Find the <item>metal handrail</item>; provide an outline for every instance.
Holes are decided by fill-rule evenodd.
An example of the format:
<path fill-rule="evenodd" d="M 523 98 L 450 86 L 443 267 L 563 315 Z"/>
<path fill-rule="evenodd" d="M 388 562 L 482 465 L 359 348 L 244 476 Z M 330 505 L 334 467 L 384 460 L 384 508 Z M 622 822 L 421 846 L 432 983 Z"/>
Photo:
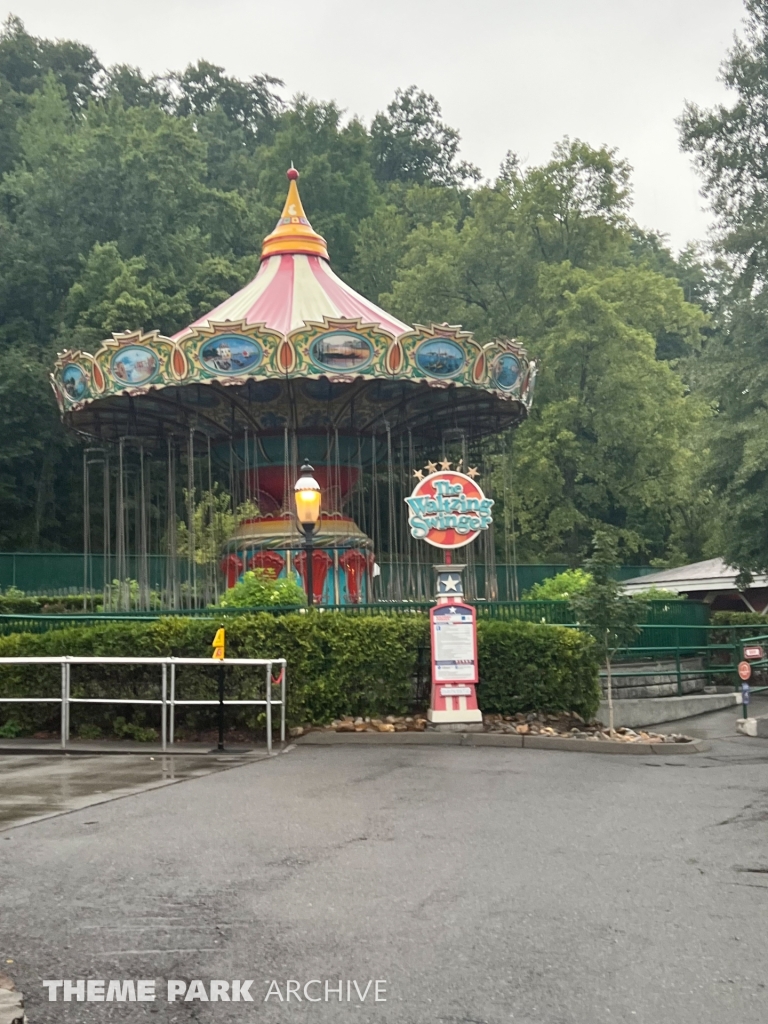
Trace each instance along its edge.
<path fill-rule="evenodd" d="M 216 705 L 222 708 L 228 705 L 266 706 L 267 753 L 272 754 L 272 705 L 280 706 L 280 741 L 284 745 L 286 730 L 287 664 L 285 658 L 259 659 L 237 658 L 116 657 L 66 656 L 0 657 L 0 665 L 61 664 L 61 697 L 0 697 L 0 703 L 35 703 L 40 702 L 61 703 L 61 748 L 66 750 L 70 735 L 70 708 L 73 703 L 130 704 L 161 705 L 161 749 L 166 752 L 168 739 L 172 745 L 174 740 L 176 705 Z M 264 700 L 224 700 L 222 689 L 218 700 L 180 700 L 176 698 L 176 669 L 178 665 L 244 666 L 266 666 L 266 692 Z M 71 666 L 80 664 L 158 665 L 162 667 L 161 698 L 80 698 L 71 696 Z M 280 687 L 280 700 L 272 699 L 272 665 L 281 665 L 281 670 L 277 682 Z M 168 690 L 168 670 L 170 666 L 170 697 Z M 220 747 L 222 721 L 220 717 Z"/>

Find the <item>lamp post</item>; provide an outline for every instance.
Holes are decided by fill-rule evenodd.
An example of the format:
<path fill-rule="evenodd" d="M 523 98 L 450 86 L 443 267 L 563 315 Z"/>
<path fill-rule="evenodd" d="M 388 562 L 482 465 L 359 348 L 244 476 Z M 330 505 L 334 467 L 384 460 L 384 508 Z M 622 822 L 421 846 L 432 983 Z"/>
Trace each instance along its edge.
<path fill-rule="evenodd" d="M 303 463 L 300 471 L 301 475 L 295 484 L 294 491 L 297 518 L 305 537 L 307 599 L 308 605 L 313 606 L 313 535 L 320 517 L 321 503 L 321 492 L 320 487 L 313 475 L 313 467 L 307 463 Z"/>

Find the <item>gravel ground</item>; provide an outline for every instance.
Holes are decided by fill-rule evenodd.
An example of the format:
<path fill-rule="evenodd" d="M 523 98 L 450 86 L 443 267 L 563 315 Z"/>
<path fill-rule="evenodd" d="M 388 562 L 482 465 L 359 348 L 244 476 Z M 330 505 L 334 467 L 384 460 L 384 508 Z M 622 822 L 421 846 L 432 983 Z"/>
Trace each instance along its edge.
<path fill-rule="evenodd" d="M 768 895 L 768 741 L 732 737 L 734 714 L 699 726 L 713 738 L 712 753 L 685 757 L 612 757 L 520 749 L 455 747 L 299 747 L 281 756 L 138 793 L 0 833 L 0 965 L 26 994 L 29 1023 L 105 1021 L 440 1022 L 447 1024 L 593 1024 L 604 1021 L 656 1024 L 762 1024 L 768 1016 L 765 962 L 765 912 Z M 42 980 L 156 978 L 161 999 L 143 1003 L 48 1002 Z M 166 1002 L 168 979 L 253 979 L 254 1003 Z M 306 981 L 330 981 L 331 996 L 312 1002 L 263 1000 L 273 980 L 285 1000 L 287 980 Z M 381 1001 L 346 999 L 345 982 L 378 980 Z M 332 991 L 343 980 L 341 1005 Z"/>

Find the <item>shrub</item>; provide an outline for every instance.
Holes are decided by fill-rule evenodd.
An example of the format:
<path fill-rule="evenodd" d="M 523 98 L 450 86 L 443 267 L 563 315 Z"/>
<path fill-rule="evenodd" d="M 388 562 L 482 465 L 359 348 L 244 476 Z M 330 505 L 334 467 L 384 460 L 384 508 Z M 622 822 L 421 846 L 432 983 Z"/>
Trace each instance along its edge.
<path fill-rule="evenodd" d="M 140 742 L 152 742 L 158 739 L 157 729 L 144 727 L 128 721 L 122 716 L 117 716 L 112 723 L 114 734 L 120 738 L 128 738 Z M 94 738 L 101 733 L 94 725 L 87 724 L 79 728 L 79 735 L 84 738 Z"/>
<path fill-rule="evenodd" d="M 306 600 L 304 591 L 293 576 L 275 578 L 273 574 L 262 568 L 244 572 L 242 579 L 226 592 L 220 600 L 221 607 L 255 608 L 269 606 L 287 607 L 304 605 Z"/>
<path fill-rule="evenodd" d="M 646 590 L 637 593 L 631 596 L 642 601 L 681 601 L 686 600 L 684 596 L 677 593 L 678 592 L 652 586 Z"/>
<path fill-rule="evenodd" d="M 288 717 L 291 722 L 327 722 L 338 716 L 402 713 L 408 709 L 420 652 L 427 644 L 427 623 L 424 615 L 363 617 L 315 611 L 275 617 L 267 613 L 248 614 L 226 619 L 227 653 L 228 657 L 286 657 L 288 664 Z M 16 634 L 0 637 L 0 656 L 90 655 L 208 657 L 217 623 L 207 620 L 170 617 L 154 621 L 118 622 L 68 627 L 41 634 Z M 72 666 L 71 675 L 72 696 L 158 698 L 160 679 L 160 666 Z M 0 666 L 0 696 L 59 696 L 60 668 L 55 666 Z M 177 697 L 190 699 L 211 699 L 217 696 L 216 666 L 180 666 L 177 670 Z M 265 670 L 234 666 L 226 669 L 226 696 L 230 699 L 263 699 Z M 13 715 L 25 732 L 58 728 L 58 706 L 14 704 Z M 109 732 L 114 731 L 116 705 L 73 705 L 73 731 L 85 722 Z M 216 707 L 178 707 L 175 714 L 179 728 L 211 729 L 216 723 Z M 124 705 L 119 709 L 128 724 L 144 728 L 158 728 L 158 708 Z M 227 724 L 256 729 L 264 724 L 264 711 L 257 707 L 227 708 Z M 0 717 L 7 716 L 8 705 L 0 705 Z"/>
<path fill-rule="evenodd" d="M 485 621 L 478 624 L 479 670 L 480 681 L 479 702 L 484 712 L 506 714 L 536 711 L 548 712 L 575 711 L 588 720 L 596 714 L 601 694 L 593 638 L 572 628 L 519 622 Z"/>
<path fill-rule="evenodd" d="M 325 723 L 342 715 L 369 716 L 406 713 L 413 700 L 413 682 L 420 665 L 427 672 L 428 620 L 423 614 L 363 616 L 317 610 L 274 617 L 268 613 L 247 614 L 226 619 L 227 657 L 286 657 L 288 666 L 288 721 Z M 485 712 L 574 710 L 586 717 L 595 713 L 599 693 L 591 639 L 570 628 L 517 622 L 483 621 L 479 622 L 480 704 Z M 208 657 L 218 622 L 171 616 L 158 620 L 74 626 L 41 634 L 15 634 L 0 637 L 0 656 L 86 655 Z M 72 666 L 72 696 L 158 698 L 161 672 L 158 666 L 102 666 Z M 72 728 L 81 735 L 93 730 L 144 737 L 159 726 L 158 707 L 85 704 L 72 707 Z M 55 666 L 0 666 L 0 696 L 59 696 L 60 668 Z M 180 666 L 177 670 L 177 698 L 214 700 L 217 694 L 216 666 Z M 227 699 L 263 699 L 265 672 L 233 665 L 225 670 Z M 58 706 L 14 704 L 13 719 L 24 732 L 58 728 Z M 213 706 L 176 707 L 176 726 L 193 730 L 215 728 L 217 709 Z M 263 727 L 265 715 L 260 707 L 230 707 L 226 711 L 227 724 L 251 729 Z M 8 705 L 0 705 L 0 715 L 9 720 Z"/>
<path fill-rule="evenodd" d="M 591 580 L 590 574 L 581 569 L 574 569 L 562 572 L 535 584 L 523 594 L 523 600 L 568 600 L 574 595 L 583 591 Z"/>
<path fill-rule="evenodd" d="M 84 599 L 82 593 L 64 596 L 29 596 L 17 588 L 10 587 L 0 594 L 0 614 L 22 615 L 37 614 L 54 614 L 65 613 L 69 614 L 83 612 Z M 98 608 L 102 600 L 102 594 L 88 595 L 88 602 L 92 607 L 95 603 Z"/>
<path fill-rule="evenodd" d="M 730 644 L 752 637 L 765 635 L 768 631 L 768 617 L 760 613 L 746 612 L 721 611 L 712 613 L 709 634 L 709 644 Z M 725 662 L 730 657 L 726 651 L 719 651 L 714 656 L 715 663 Z M 733 677 L 713 677 L 713 682 L 733 683 Z M 727 627 L 740 627 L 735 630 Z"/>
<path fill-rule="evenodd" d="M 711 622 L 712 626 L 738 626 L 749 625 L 764 626 L 768 625 L 768 617 L 764 614 L 749 612 L 720 611 L 712 613 Z"/>

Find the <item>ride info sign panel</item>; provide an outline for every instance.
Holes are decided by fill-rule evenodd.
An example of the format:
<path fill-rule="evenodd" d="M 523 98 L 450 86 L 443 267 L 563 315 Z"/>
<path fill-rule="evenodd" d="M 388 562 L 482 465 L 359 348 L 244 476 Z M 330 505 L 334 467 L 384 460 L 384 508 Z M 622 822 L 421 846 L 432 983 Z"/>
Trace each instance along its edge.
<path fill-rule="evenodd" d="M 462 602 L 437 605 L 430 612 L 432 651 L 432 698 L 428 716 L 429 720 L 436 723 L 452 723 L 456 726 L 461 723 L 482 722 L 482 715 L 478 708 L 475 685 L 478 680 L 476 615 L 474 607 Z"/>
<path fill-rule="evenodd" d="M 464 604 L 451 604 L 436 607 L 431 610 L 433 677 L 436 682 L 477 682 L 477 649 L 475 611 L 471 606 Z"/>

